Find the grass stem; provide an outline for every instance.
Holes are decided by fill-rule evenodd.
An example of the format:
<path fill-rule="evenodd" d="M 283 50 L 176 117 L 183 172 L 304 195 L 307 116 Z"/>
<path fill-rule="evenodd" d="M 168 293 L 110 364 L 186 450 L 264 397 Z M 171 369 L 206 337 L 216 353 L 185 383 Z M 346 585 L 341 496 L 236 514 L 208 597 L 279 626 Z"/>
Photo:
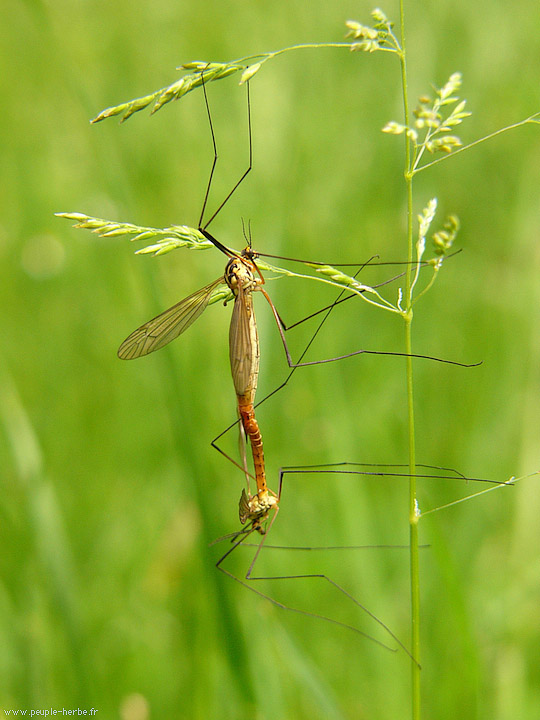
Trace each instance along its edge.
<path fill-rule="evenodd" d="M 410 563 L 411 623 L 411 652 L 416 661 L 411 663 L 412 676 L 411 681 L 412 720 L 419 720 L 421 716 L 420 657 L 420 608 L 418 522 L 416 490 L 416 475 L 414 404 L 412 352 L 412 323 L 413 317 L 412 304 L 413 274 L 407 271 L 405 293 L 406 307 L 403 314 L 405 325 L 406 377 L 407 399 L 409 466 L 410 479 L 409 486 Z M 405 176 L 407 196 L 407 251 L 409 267 L 413 267 L 413 183 L 411 140 L 405 135 Z M 400 60 L 402 80 L 403 108 L 405 126 L 410 126 L 410 116 L 408 94 L 405 36 L 405 23 L 404 0 L 400 0 L 400 19 L 401 45 Z"/>

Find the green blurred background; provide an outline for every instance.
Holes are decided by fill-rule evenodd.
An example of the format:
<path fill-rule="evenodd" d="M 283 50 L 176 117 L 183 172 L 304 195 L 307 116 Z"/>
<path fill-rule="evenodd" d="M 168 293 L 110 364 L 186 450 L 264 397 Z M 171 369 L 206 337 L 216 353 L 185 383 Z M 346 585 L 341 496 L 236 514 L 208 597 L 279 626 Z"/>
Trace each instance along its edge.
<path fill-rule="evenodd" d="M 410 661 L 336 626 L 280 610 L 216 571 L 214 564 L 227 547 L 207 543 L 235 528 L 242 475 L 208 445 L 236 416 L 227 356 L 228 309 L 214 305 L 183 338 L 161 353 L 130 364 L 116 360 L 117 345 L 138 325 L 223 272 L 220 253 L 177 251 L 159 259 L 137 256 L 127 240 L 97 238 L 53 216 L 56 211 L 71 211 L 158 227 L 197 222 L 212 155 L 202 95 L 196 91 L 151 117 L 145 110 L 120 127 L 115 119 L 93 127 L 87 121 L 103 108 L 150 92 L 177 79 L 176 66 L 188 60 L 223 60 L 303 42 L 340 41 L 346 18 L 369 22 L 369 3 L 282 0 L 266 3 L 195 1 L 4 2 L 1 53 L 0 257 L 1 337 L 0 708 L 97 708 L 99 718 L 389 718 L 408 717 Z M 452 211 L 460 216 L 462 254 L 446 263 L 436 286 L 415 310 L 415 351 L 483 365 L 470 370 L 420 361 L 415 363 L 418 460 L 497 480 L 539 469 L 540 295 L 540 128 L 531 126 L 503 136 L 418 177 L 415 210 L 437 195 L 440 223 Z M 211 228 L 224 244 L 243 246 L 241 219 L 250 220 L 255 247 L 271 253 L 326 260 L 402 259 L 405 252 L 402 141 L 379 133 L 388 119 L 401 120 L 398 63 L 395 57 L 325 50 L 297 52 L 269 63 L 252 83 L 254 171 Z M 427 517 L 422 525 L 422 657 L 426 718 L 537 718 L 540 705 L 540 582 L 538 477 Z M 535 1 L 408 5 L 410 96 L 414 100 L 460 69 L 472 118 L 459 132 L 465 143 L 540 110 L 540 5 Z M 402 462 L 407 459 L 403 360 L 365 356 L 298 371 L 287 388 L 259 409 L 271 486 L 276 488 L 279 466 L 323 462 Z M 407 500 L 404 480 L 312 475 L 287 477 L 272 543 L 304 545 L 407 543 Z M 341 552 L 266 552 L 261 559 L 261 574 L 328 573 L 408 643 L 408 552 L 396 548 Z M 354 301 L 334 312 L 309 359 L 333 356 L 356 349 L 403 350 L 400 321 Z M 210 204 L 215 207 L 246 166 L 246 94 L 234 77 L 208 87 L 221 159 Z M 289 605 L 342 620 L 388 642 L 378 626 L 323 581 L 287 581 L 256 586 Z M 286 322 L 294 321 L 333 298 L 321 284 L 290 280 L 267 284 Z M 257 298 L 262 354 L 259 398 L 283 381 L 287 367 L 269 309 Z M 435 507 L 479 488 L 427 480 L 419 488 L 421 509 Z M 228 568 L 239 576 L 247 569 L 253 549 L 234 554 Z M 296 354 L 312 328 L 302 326 L 288 341 Z M 234 432 L 222 444 L 231 455 L 239 452 Z M 398 17 L 395 1 L 382 6 L 390 17 Z"/>

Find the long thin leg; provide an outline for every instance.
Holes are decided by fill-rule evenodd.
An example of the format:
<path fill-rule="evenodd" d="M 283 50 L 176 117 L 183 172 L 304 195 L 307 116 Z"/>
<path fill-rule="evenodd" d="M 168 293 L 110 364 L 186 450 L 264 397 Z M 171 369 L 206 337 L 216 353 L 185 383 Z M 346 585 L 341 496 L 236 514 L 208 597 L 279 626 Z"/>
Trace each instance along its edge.
<path fill-rule="evenodd" d="M 257 255 L 264 258 L 269 258 L 282 260 L 306 264 L 323 266 L 328 265 L 335 267 L 357 267 L 359 263 L 353 262 L 337 262 L 309 260 L 282 256 L 257 251 Z M 378 266 L 400 266 L 398 265 L 415 266 L 418 264 L 416 260 L 409 261 L 405 260 L 400 261 L 379 261 L 371 264 Z M 461 253 L 463 249 L 459 249 L 445 256 L 446 260 Z M 424 267 L 429 265 L 432 263 L 423 260 L 419 264 Z"/>
<path fill-rule="evenodd" d="M 249 566 L 243 580 L 234 575 L 223 566 L 224 561 L 250 536 L 253 530 L 244 530 L 233 536 L 233 546 L 216 562 L 216 567 L 222 572 L 246 588 L 280 608 L 286 610 L 327 622 L 354 632 L 384 648 L 395 652 L 397 648 L 391 648 L 384 643 L 356 627 L 325 615 L 286 605 L 267 594 L 254 588 L 249 582 L 257 580 L 323 580 L 333 587 L 382 628 L 394 641 L 414 662 L 418 664 L 407 648 L 386 624 L 338 583 L 326 574 L 322 573 L 300 573 L 292 575 L 281 575 L 259 576 L 253 575 L 255 566 L 277 515 L 277 508 L 274 514 Z M 280 469 L 278 500 L 281 499 L 284 475 L 289 473 L 310 472 L 314 468 L 322 470 L 324 466 L 318 465 L 314 466 L 284 468 Z M 374 474 L 381 476 L 386 474 L 377 470 Z M 268 549 L 277 547 L 266 545 Z M 334 464 L 331 469 L 336 472 Z"/>
<path fill-rule="evenodd" d="M 403 478 L 407 479 L 411 477 L 410 473 L 396 471 L 400 468 L 406 469 L 408 464 L 362 463 L 343 461 L 345 462 L 285 467 L 280 470 L 280 485 L 285 474 L 325 474 L 360 475 L 364 477 L 384 477 Z M 437 480 L 453 480 L 467 483 L 478 482 L 499 485 L 503 484 L 508 485 L 513 483 L 502 483 L 496 480 L 467 476 L 452 468 L 420 463 L 416 467 L 435 472 L 429 473 L 418 473 L 414 476 L 418 479 Z M 387 470 L 392 468 L 391 473 Z"/>
<path fill-rule="evenodd" d="M 321 579 L 326 581 L 346 597 L 384 629 L 397 644 L 416 662 L 407 649 L 386 624 L 360 603 L 349 593 L 337 583 L 324 574 L 311 574 L 288 576 L 274 576 L 260 577 L 251 575 L 256 562 L 264 545 L 264 541 L 277 514 L 276 510 L 266 533 L 259 544 L 255 555 L 243 580 L 232 573 L 223 566 L 224 562 L 249 536 L 253 532 L 253 528 L 233 536 L 233 545 L 216 563 L 216 568 L 235 581 L 260 597 L 270 602 L 278 608 L 330 623 L 334 625 L 354 632 L 383 648 L 396 653 L 396 649 L 389 646 L 365 632 L 354 626 L 324 615 L 289 606 L 253 587 L 250 583 L 256 580 L 264 580 Z"/>
<path fill-rule="evenodd" d="M 248 167 L 237 182 L 206 223 L 203 224 L 205 212 L 209 196 L 214 173 L 217 164 L 218 158 L 217 146 L 215 136 L 207 94 L 203 76 L 201 74 L 202 80 L 202 86 L 210 129 L 211 133 L 214 156 L 198 225 L 200 231 L 202 232 L 207 229 L 210 224 L 215 218 L 244 180 L 252 169 L 253 152 L 252 145 L 251 111 L 249 81 L 246 82 L 247 92 L 248 122 L 249 148 L 249 162 Z M 215 239 L 209 234 L 204 233 L 207 238 L 213 242 Z M 221 244 L 218 244 L 218 249 L 223 250 Z"/>
<path fill-rule="evenodd" d="M 264 289 L 259 288 L 271 307 L 281 338 L 289 367 L 293 369 L 309 366 L 333 362 L 362 354 L 371 354 L 426 359 L 467 368 L 477 366 L 482 363 L 468 364 L 427 355 L 421 354 L 413 354 L 409 355 L 405 353 L 396 352 L 374 351 L 362 349 L 339 356 L 315 361 L 293 363 L 286 341 L 280 318 L 270 298 Z M 306 351 L 303 351 L 302 356 L 304 356 Z M 327 316 L 322 320 L 325 321 Z M 320 328 L 319 326 L 317 334 Z"/>
<path fill-rule="evenodd" d="M 207 94 L 206 87 L 204 80 L 204 73 L 201 73 L 201 81 L 207 114 L 211 135 L 214 155 L 209 177 L 205 193 L 203 204 L 201 209 L 201 213 L 199 218 L 198 227 L 201 228 L 208 200 L 213 178 L 214 173 L 218 158 L 217 148 L 214 130 Z"/>
<path fill-rule="evenodd" d="M 341 290 L 334 302 L 297 322 L 289 326 L 285 324 L 267 293 L 260 288 L 270 306 L 277 324 L 289 367 L 291 371 L 283 383 L 266 396 L 255 405 L 256 408 L 280 390 L 285 387 L 298 367 L 303 367 L 332 362 L 363 354 L 376 354 L 396 356 L 408 356 L 404 353 L 363 350 L 356 351 L 337 357 L 304 363 L 302 361 L 333 310 L 336 306 L 356 296 L 355 294 L 345 296 L 346 290 Z M 295 364 L 293 361 L 283 332 L 291 329 L 321 313 L 325 313 L 308 343 Z M 414 354 L 413 357 L 432 360 L 464 367 L 474 367 L 482 363 L 466 364 L 425 355 Z M 404 273 L 400 274 L 374 286 L 379 287 L 402 277 Z M 353 277 L 356 277 L 363 268 L 370 264 L 370 259 L 360 267 Z"/>
<path fill-rule="evenodd" d="M 277 514 L 277 509 L 269 523 L 261 542 L 257 544 L 254 556 L 242 580 L 224 567 L 225 560 L 242 544 L 253 547 L 251 543 L 246 542 L 253 532 L 255 527 L 245 529 L 224 539 L 232 539 L 233 546 L 217 561 L 216 566 L 219 570 L 260 597 L 265 599 L 281 609 L 305 615 L 353 631 L 387 649 L 396 651 L 355 626 L 348 624 L 329 616 L 295 607 L 291 607 L 271 596 L 253 587 L 252 580 L 324 580 L 349 601 L 357 607 L 383 629 L 393 640 L 415 663 L 416 660 L 388 626 L 341 585 L 325 573 L 296 573 L 292 575 L 254 575 L 255 567 L 263 549 L 296 550 L 312 551 L 319 550 L 349 550 L 374 546 L 320 547 L 291 547 L 271 545 L 266 542 Z M 316 465 L 284 467 L 279 471 L 279 491 L 278 498 L 281 499 L 284 479 L 285 475 L 296 474 L 328 473 L 335 474 L 356 474 L 369 477 L 389 476 L 393 478 L 409 478 L 409 474 L 394 471 L 406 465 L 394 464 L 389 465 L 349 462 Z M 498 486 L 512 484 L 507 482 L 503 483 L 479 478 L 468 477 L 457 470 L 430 465 L 418 465 L 433 472 L 417 475 L 418 478 L 437 479 L 441 480 L 446 479 L 464 482 L 491 482 Z M 393 546 L 383 545 L 378 547 L 387 549 L 406 546 Z M 391 472 L 383 471 L 382 468 L 390 468 Z M 470 497 L 479 494 L 474 492 Z"/>
<path fill-rule="evenodd" d="M 338 305 L 356 295 L 344 296 L 346 291 L 342 290 L 338 295 L 333 303 L 290 326 L 285 325 L 268 295 L 263 289 L 258 288 L 264 295 L 270 306 L 277 325 L 290 371 L 282 383 L 255 404 L 255 409 L 285 387 L 291 379 L 297 368 L 332 362 L 363 354 L 379 354 L 388 356 L 407 357 L 405 353 L 364 350 L 359 350 L 345 355 L 317 361 L 306 362 L 302 361 L 333 310 Z M 324 313 L 311 338 L 300 355 L 297 362 L 293 362 L 285 337 L 284 332 L 321 313 Z M 217 436 L 211 441 L 211 445 L 222 454 L 237 465 L 217 444 L 222 437 L 238 424 L 238 419 L 228 426 Z M 414 354 L 413 357 L 451 364 L 463 367 L 475 367 L 481 363 L 466 364 L 425 355 Z M 369 261 L 356 272 L 355 277 Z M 392 278 L 381 285 L 396 279 Z"/>

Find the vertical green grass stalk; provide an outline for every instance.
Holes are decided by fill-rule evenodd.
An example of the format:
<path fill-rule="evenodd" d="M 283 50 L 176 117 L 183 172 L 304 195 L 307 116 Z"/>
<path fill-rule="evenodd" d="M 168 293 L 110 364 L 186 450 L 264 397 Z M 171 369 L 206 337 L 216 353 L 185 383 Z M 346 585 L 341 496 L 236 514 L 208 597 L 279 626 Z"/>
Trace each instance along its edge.
<path fill-rule="evenodd" d="M 406 373 L 409 461 L 409 515 L 410 537 L 410 583 L 411 605 L 411 652 L 416 661 L 411 663 L 412 678 L 411 682 L 412 720 L 419 720 L 421 713 L 420 659 L 420 602 L 418 542 L 418 523 L 416 489 L 415 425 L 414 421 L 414 395 L 412 353 L 412 322 L 413 318 L 412 301 L 412 271 L 406 273 L 405 295 L 406 303 L 404 318 L 406 363 Z M 407 251 L 408 267 L 413 268 L 413 175 L 411 167 L 411 141 L 405 133 L 405 158 L 406 170 L 405 175 L 407 198 Z M 407 127 L 411 126 L 408 100 L 404 0 L 400 0 L 400 24 L 401 42 L 400 65 L 401 69 L 404 123 Z"/>
<path fill-rule="evenodd" d="M 413 720 L 418 720 L 420 716 L 421 698 L 420 683 L 420 602 L 418 540 L 418 520 L 416 490 L 415 430 L 414 416 L 413 372 L 411 355 L 412 351 L 412 309 L 410 309 L 405 317 L 405 352 L 409 355 L 406 359 L 406 372 L 408 419 L 409 469 L 410 476 L 409 485 L 410 564 L 411 621 L 411 652 L 416 661 L 412 663 L 412 714 Z"/>

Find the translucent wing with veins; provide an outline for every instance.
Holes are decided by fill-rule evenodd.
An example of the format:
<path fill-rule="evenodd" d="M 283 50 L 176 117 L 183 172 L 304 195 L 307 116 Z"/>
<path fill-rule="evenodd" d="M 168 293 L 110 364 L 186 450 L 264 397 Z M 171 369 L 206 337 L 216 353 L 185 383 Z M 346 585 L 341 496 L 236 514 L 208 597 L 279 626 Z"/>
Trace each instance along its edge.
<path fill-rule="evenodd" d="M 147 322 L 130 334 L 118 349 L 118 357 L 127 360 L 141 357 L 160 349 L 176 338 L 195 322 L 205 309 L 217 287 L 225 282 L 223 277 L 221 277 L 187 297 L 159 315 Z"/>

